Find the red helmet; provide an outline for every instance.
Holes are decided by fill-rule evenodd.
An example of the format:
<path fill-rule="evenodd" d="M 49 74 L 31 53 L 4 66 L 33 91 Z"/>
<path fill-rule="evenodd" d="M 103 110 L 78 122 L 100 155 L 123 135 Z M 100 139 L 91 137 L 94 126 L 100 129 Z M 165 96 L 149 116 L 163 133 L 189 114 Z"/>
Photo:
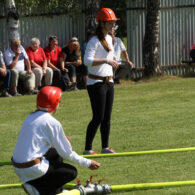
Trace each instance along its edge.
<path fill-rule="evenodd" d="M 118 18 L 116 18 L 115 14 L 112 9 L 108 8 L 103 8 L 99 10 L 97 14 L 96 19 L 98 21 L 108 21 L 117 20 L 121 20 Z"/>
<path fill-rule="evenodd" d="M 55 110 L 59 103 L 62 95 L 62 90 L 60 88 L 56 87 L 48 86 L 46 86 L 42 88 L 39 92 L 37 96 L 37 107 L 38 109 L 43 111 L 52 112 L 54 110 Z"/>

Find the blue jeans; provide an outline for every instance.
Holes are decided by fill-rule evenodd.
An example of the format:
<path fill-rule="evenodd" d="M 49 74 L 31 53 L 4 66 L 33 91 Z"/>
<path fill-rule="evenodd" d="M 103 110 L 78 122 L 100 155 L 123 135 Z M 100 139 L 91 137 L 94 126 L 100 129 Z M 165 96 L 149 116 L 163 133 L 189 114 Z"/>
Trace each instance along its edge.
<path fill-rule="evenodd" d="M 0 80 L 3 80 L 3 91 L 6 90 L 8 91 L 10 86 L 11 75 L 11 71 L 8 69 L 7 68 L 7 73 L 5 77 L 2 77 L 0 74 Z"/>

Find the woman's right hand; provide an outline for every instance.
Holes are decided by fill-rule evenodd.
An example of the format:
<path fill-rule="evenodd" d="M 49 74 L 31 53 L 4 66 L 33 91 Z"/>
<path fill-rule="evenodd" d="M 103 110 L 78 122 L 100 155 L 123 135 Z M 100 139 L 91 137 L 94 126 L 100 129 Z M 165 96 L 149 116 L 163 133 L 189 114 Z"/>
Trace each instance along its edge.
<path fill-rule="evenodd" d="M 90 164 L 89 169 L 94 170 L 98 169 L 100 167 L 100 163 L 97 162 L 93 160 L 91 160 L 91 166 Z"/>
<path fill-rule="evenodd" d="M 117 61 L 110 59 L 108 64 L 110 65 L 115 69 L 117 69 L 119 65 Z"/>

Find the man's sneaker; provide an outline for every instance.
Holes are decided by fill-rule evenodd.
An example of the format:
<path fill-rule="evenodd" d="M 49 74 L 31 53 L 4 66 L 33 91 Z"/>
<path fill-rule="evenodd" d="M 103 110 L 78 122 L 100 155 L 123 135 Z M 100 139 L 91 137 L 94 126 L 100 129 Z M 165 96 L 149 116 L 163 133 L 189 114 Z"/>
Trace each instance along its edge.
<path fill-rule="evenodd" d="M 34 95 L 38 93 L 40 91 L 38 90 L 32 90 L 27 93 L 30 95 Z"/>
<path fill-rule="evenodd" d="M 40 195 L 40 194 L 37 189 L 33 186 L 27 183 L 23 183 L 25 184 L 22 184 L 22 186 L 25 191 L 26 192 L 30 195 Z"/>
<path fill-rule="evenodd" d="M 12 97 L 7 91 L 3 91 L 1 95 L 1 97 Z"/>
<path fill-rule="evenodd" d="M 12 92 L 11 95 L 14 96 L 22 96 L 20 93 L 16 92 Z"/>
<path fill-rule="evenodd" d="M 108 153 L 117 153 L 114 151 L 115 150 L 111 148 L 111 147 L 109 148 L 104 149 L 100 152 L 103 154 Z"/>
<path fill-rule="evenodd" d="M 99 154 L 95 151 L 91 150 L 87 151 L 85 151 L 84 150 L 83 155 L 90 155 Z"/>

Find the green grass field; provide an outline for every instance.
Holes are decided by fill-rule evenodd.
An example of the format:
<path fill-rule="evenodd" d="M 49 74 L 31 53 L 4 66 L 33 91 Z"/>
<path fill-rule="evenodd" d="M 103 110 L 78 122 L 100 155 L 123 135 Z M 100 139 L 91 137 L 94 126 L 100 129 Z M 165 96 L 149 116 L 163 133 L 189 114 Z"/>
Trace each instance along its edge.
<path fill-rule="evenodd" d="M 115 97 L 111 123 L 110 146 L 114 148 L 117 152 L 124 152 L 176 148 L 191 147 L 195 146 L 195 78 L 186 78 L 166 77 L 159 79 L 154 79 L 147 82 L 138 82 L 138 83 L 123 81 L 121 85 L 115 86 Z M 98 174 L 98 177 L 94 177 L 94 181 L 101 179 L 107 179 L 106 183 L 111 185 L 141 183 L 165 182 L 172 181 L 195 180 L 195 152 L 191 151 L 165 154 L 155 154 L 136 156 L 94 159 L 101 163 L 101 169 L 94 171 L 76 166 L 79 172 L 78 177 L 83 185 L 91 175 Z M 71 143 L 74 150 L 82 155 L 84 148 L 86 128 L 88 123 L 91 118 L 91 111 L 89 99 L 86 90 L 81 90 L 77 92 L 64 92 L 59 110 L 54 116 L 62 123 L 65 133 L 71 137 Z M 0 122 L 0 161 L 9 160 L 11 156 L 17 139 L 17 135 L 25 118 L 30 112 L 35 110 L 35 104 L 36 96 L 21 96 L 23 97 L 5 98 L 0 98 Z M 147 195 L 161 195 L 165 194 L 172 195 L 191 195 L 195 194 L 195 186 L 184 187 L 126 192 L 116 193 L 114 194 Z M 2 166 L 0 169 L 0 184 L 20 183 L 13 170 L 11 166 Z M 0 191 L 0 195 L 15 194 L 13 195 L 25 194 L 22 189 L 5 189 Z M 93 149 L 97 151 L 101 151 L 100 136 L 99 130 L 94 140 Z"/>

